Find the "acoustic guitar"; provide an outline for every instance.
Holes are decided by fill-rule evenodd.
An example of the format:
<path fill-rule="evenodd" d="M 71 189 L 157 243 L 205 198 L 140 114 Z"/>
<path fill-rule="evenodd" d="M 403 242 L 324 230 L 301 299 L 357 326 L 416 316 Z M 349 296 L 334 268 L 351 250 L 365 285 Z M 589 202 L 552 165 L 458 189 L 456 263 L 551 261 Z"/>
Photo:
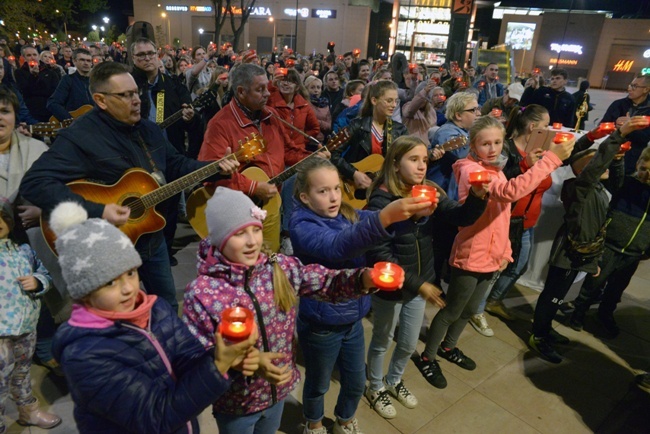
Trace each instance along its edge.
<path fill-rule="evenodd" d="M 53 137 L 57 134 L 59 130 L 66 128 L 77 118 L 91 110 L 94 107 L 91 105 L 85 105 L 70 113 L 73 118 L 62 121 L 60 121 L 52 115 L 48 122 L 43 122 L 31 125 L 27 125 L 26 127 L 32 135 Z"/>
<path fill-rule="evenodd" d="M 273 178 L 269 178 L 264 171 L 256 167 L 248 167 L 240 173 L 253 181 L 266 182 L 278 186 L 295 174 L 302 164 L 307 160 L 314 157 L 317 153 L 325 150 L 334 151 L 348 141 L 350 137 L 348 129 L 344 128 L 329 139 L 327 145 L 321 148 L 303 159 Z M 201 238 L 205 238 L 208 234 L 205 212 L 207 201 L 211 195 L 204 186 L 195 190 L 188 198 L 186 202 L 186 210 L 189 223 L 195 231 Z M 279 193 L 264 203 L 257 203 L 270 215 L 279 214 L 282 202 Z"/>
<path fill-rule="evenodd" d="M 113 203 L 130 208 L 130 215 L 126 224 L 119 226 L 120 230 L 128 236 L 134 244 L 144 234 L 155 232 L 163 228 L 166 223 L 164 217 L 157 212 L 154 207 L 158 204 L 214 175 L 219 172 L 219 163 L 227 159 L 235 159 L 241 163 L 249 162 L 256 156 L 266 151 L 266 142 L 259 136 L 254 134 L 242 144 L 238 151 L 203 167 L 174 181 L 161 186 L 150 173 L 140 168 L 129 169 L 114 185 L 105 185 L 83 180 L 74 181 L 67 184 L 71 191 L 87 200 L 102 204 L 109 204 Z M 55 245 L 56 236 L 45 219 L 41 216 L 40 223 L 44 238 L 52 251 L 56 254 Z"/>
<path fill-rule="evenodd" d="M 341 182 L 342 200 L 357 209 L 362 209 L 367 205 L 366 189 L 357 189 L 354 182 L 342 178 Z M 384 157 L 379 154 L 372 154 L 360 161 L 352 164 L 357 170 L 362 172 L 374 180 L 383 165 Z M 466 136 L 458 136 L 440 145 L 435 146 L 443 149 L 447 152 L 457 149 L 465 145 L 467 140 Z M 430 152 L 429 157 L 430 161 L 435 161 Z"/>
<path fill-rule="evenodd" d="M 190 104 L 188 104 L 188 108 L 197 109 L 211 104 L 215 102 L 217 97 L 216 91 L 220 85 L 216 83 L 204 92 Z M 157 125 L 163 130 L 170 126 L 182 118 L 184 109 L 181 109 L 176 112 Z"/>

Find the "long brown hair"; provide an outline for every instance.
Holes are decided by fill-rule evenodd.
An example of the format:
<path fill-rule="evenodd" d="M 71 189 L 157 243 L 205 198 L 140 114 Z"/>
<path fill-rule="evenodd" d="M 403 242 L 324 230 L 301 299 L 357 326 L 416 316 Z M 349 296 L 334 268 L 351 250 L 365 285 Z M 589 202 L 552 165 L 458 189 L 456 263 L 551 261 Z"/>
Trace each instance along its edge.
<path fill-rule="evenodd" d="M 328 169 L 333 170 L 339 175 L 336 167 L 329 160 L 322 158 L 316 158 L 312 157 L 301 164 L 297 172 L 293 195 L 303 207 L 305 206 L 300 197 L 301 193 L 309 194 L 309 191 L 311 187 L 311 182 L 310 174 L 317 170 L 325 168 Z M 345 218 L 352 223 L 358 221 L 358 216 L 355 209 L 347 203 L 341 202 L 339 213 Z"/>
<path fill-rule="evenodd" d="M 393 81 L 382 80 L 366 86 L 369 90 L 361 108 L 359 117 L 368 117 L 373 115 L 373 111 L 374 107 L 372 104 L 372 98 L 379 98 L 384 95 L 385 92 L 389 90 L 393 90 L 397 91 L 397 86 Z"/>
<path fill-rule="evenodd" d="M 535 104 L 530 104 L 525 107 L 519 107 L 517 106 L 512 109 L 507 122 L 506 137 L 514 139 L 519 136 L 525 135 L 527 129 L 530 124 L 542 121 L 544 114 L 548 114 L 548 110 L 543 106 Z"/>
<path fill-rule="evenodd" d="M 400 137 L 393 142 L 392 146 L 388 148 L 383 165 L 379 173 L 368 190 L 370 192 L 375 190 L 383 185 L 391 195 L 403 197 L 408 197 L 410 194 L 410 190 L 402 180 L 397 171 L 396 167 L 404 156 L 406 154 L 418 146 L 427 146 L 418 136 L 409 135 Z M 424 183 L 428 185 L 436 185 L 425 180 Z"/>

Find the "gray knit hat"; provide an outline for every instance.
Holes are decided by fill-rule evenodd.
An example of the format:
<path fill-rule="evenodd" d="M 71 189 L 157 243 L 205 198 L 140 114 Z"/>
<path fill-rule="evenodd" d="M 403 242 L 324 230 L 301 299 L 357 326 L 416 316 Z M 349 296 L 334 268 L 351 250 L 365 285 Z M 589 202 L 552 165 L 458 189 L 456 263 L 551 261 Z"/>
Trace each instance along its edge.
<path fill-rule="evenodd" d="M 50 225 L 57 237 L 55 244 L 59 255 L 58 259 L 70 297 L 74 300 L 78 300 L 98 289 L 131 269 L 140 267 L 142 263 L 141 259 L 129 238 L 116 227 L 104 219 L 93 218 L 89 220 L 86 210 L 76 202 L 63 202 L 54 209 L 50 218 Z"/>
<path fill-rule="evenodd" d="M 240 191 L 237 191 L 223 187 L 217 187 L 213 196 L 208 200 L 206 209 L 205 211 L 210 243 L 220 251 L 222 250 L 227 240 L 234 234 L 248 226 L 253 225 L 263 227 L 262 222 L 266 216 L 266 212 L 255 205 L 250 198 Z"/>

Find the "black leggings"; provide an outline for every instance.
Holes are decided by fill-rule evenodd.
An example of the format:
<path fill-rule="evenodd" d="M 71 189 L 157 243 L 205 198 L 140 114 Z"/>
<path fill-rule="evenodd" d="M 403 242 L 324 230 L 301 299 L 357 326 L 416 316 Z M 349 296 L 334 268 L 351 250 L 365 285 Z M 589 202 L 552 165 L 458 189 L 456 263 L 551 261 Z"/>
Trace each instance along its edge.
<path fill-rule="evenodd" d="M 548 336 L 552 328 L 552 322 L 560 305 L 564 302 L 564 298 L 571 287 L 575 279 L 579 272 L 578 270 L 565 269 L 550 265 L 544 288 L 538 299 L 535 310 L 532 331 L 535 337 L 544 338 Z"/>

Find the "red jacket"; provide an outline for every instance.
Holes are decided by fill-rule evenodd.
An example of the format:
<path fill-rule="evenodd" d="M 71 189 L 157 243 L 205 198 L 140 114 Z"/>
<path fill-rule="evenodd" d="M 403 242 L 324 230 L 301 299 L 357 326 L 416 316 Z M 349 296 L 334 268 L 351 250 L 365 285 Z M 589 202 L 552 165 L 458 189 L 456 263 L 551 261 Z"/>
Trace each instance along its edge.
<path fill-rule="evenodd" d="M 248 166 L 255 166 L 261 169 L 271 178 L 282 172 L 285 166 L 285 143 L 291 142 L 284 127 L 270 112 L 274 109 L 265 108 L 262 117 L 259 128 L 250 120 L 233 99 L 230 103 L 223 108 L 209 121 L 198 158 L 201 161 L 210 161 L 219 159 L 226 155 L 226 148 L 230 147 L 234 153 L 240 148 L 239 142 L 244 142 L 252 133 L 256 133 L 266 140 L 266 151 L 253 159 L 251 163 L 240 166 L 240 170 Z M 241 191 L 251 197 L 258 183 L 236 172 L 229 180 L 219 181 L 215 184 Z"/>
<path fill-rule="evenodd" d="M 283 97 L 277 88 L 270 88 L 271 94 L 267 102 L 267 106 L 273 107 L 281 118 L 312 137 L 316 137 L 320 132 L 319 122 L 311 105 L 299 94 L 295 95 L 293 101 L 294 105 L 293 109 L 287 105 Z M 289 137 L 289 141 L 285 142 L 285 164 L 290 167 L 311 154 L 306 148 L 306 143 L 307 139 L 302 135 L 287 126 L 283 124 Z"/>

